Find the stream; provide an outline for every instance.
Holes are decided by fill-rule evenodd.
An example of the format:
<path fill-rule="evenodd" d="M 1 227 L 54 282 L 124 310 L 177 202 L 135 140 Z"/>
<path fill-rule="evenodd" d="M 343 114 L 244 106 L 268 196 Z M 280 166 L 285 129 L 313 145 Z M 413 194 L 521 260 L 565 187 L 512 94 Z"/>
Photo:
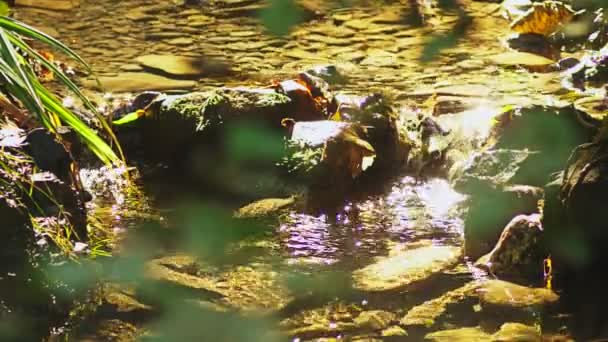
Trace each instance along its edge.
<path fill-rule="evenodd" d="M 475 26 L 455 46 L 445 49 L 437 59 L 423 64 L 418 59 L 429 36 L 450 31 L 457 16 L 444 12 L 434 15 L 426 26 L 416 28 L 402 21 L 408 6 L 396 1 L 367 1 L 352 7 L 333 9 L 322 1 L 306 1 L 306 5 L 320 12 L 293 28 L 289 35 L 281 37 L 269 35 L 254 14 L 261 4 L 254 0 L 216 0 L 182 7 L 169 0 L 81 0 L 78 7 L 63 12 L 17 6 L 15 17 L 63 40 L 86 60 L 107 87 L 105 96 L 90 79 L 82 81 L 87 94 L 100 102 L 109 94 L 139 92 L 168 86 L 184 92 L 227 86 L 261 86 L 317 65 L 334 64 L 349 80 L 332 86 L 332 90 L 362 95 L 380 92 L 392 99 L 394 108 L 423 108 L 426 100 L 437 93 L 436 104 L 447 113 L 478 108 L 499 108 L 505 105 L 547 105 L 561 102 L 555 94 L 561 87 L 556 73 L 535 73 L 495 63 L 504 50 L 503 38 L 509 34 L 508 22 L 500 16 L 498 3 L 466 1 Z M 197 282 L 212 282 L 212 287 L 227 298 L 219 301 L 224 306 L 249 311 L 279 312 L 277 320 L 292 341 L 316 340 L 331 341 L 422 340 L 427 332 L 481 326 L 497 331 L 501 324 L 514 321 L 543 326 L 542 332 L 557 333 L 562 322 L 532 307 L 512 314 L 481 315 L 476 299 L 454 300 L 460 288 L 474 281 L 493 278 L 461 256 L 466 196 L 455 191 L 446 179 L 430 177 L 422 180 L 402 173 L 382 181 L 382 189 L 355 197 L 334 216 L 305 214 L 293 209 L 284 214 L 272 233 L 241 248 L 254 248 L 258 257 L 246 264 L 209 268 L 175 250 L 153 257 L 154 277 L 201 289 Z M 377 261 L 404 253 L 409 260 L 432 266 L 430 274 L 418 269 L 410 282 L 396 287 L 355 281 L 355 289 L 320 301 L 310 300 L 305 296 L 292 301 L 292 294 L 282 285 L 277 274 L 283 269 L 306 275 L 339 273 L 356 274 Z M 180 195 L 167 180 L 145 185 L 146 196 L 137 200 L 95 201 L 93 209 L 103 214 L 118 233 L 131 230 L 150 217 L 161 217 L 173 211 L 172 204 Z M 140 319 L 106 314 L 93 319 L 93 328 L 83 333 L 82 341 L 130 341 L 148 333 Z M 171 74 L 171 60 L 153 70 L 138 63 L 140 56 L 194 56 L 203 62 L 203 73 L 196 77 L 182 77 Z M 448 303 L 427 310 L 449 307 L 449 313 L 425 324 L 406 323 L 401 319 L 413 308 L 438 297 Z M 446 341 L 498 340 L 474 331 L 433 340 Z M 190 336 L 177 334 L 185 340 L 216 340 Z M 476 117 L 460 120 L 464 130 Z M 260 335 L 249 340 L 271 341 Z M 83 177 L 101 177 L 94 171 Z M 366 320 L 359 313 L 370 312 Z M 434 255 L 446 258 L 434 261 Z"/>

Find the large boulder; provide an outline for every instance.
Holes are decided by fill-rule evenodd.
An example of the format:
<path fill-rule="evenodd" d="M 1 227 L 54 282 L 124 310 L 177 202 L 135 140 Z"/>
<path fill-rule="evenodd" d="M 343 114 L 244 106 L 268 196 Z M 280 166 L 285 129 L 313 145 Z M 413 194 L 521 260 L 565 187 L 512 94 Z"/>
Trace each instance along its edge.
<path fill-rule="evenodd" d="M 498 189 L 489 187 L 485 189 L 474 192 L 466 202 L 469 206 L 464 222 L 465 254 L 474 259 L 478 258 L 492 250 L 503 232 L 503 228 L 511 221 L 514 216 L 524 214 L 531 214 L 538 211 L 539 202 L 542 198 L 543 194 L 542 189 L 528 186 L 508 186 Z"/>

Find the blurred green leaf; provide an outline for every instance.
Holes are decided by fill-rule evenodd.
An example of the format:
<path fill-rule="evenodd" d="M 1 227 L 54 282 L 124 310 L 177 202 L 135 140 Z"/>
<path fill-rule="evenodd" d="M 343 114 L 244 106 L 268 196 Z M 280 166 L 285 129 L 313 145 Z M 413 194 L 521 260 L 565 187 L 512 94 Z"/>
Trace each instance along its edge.
<path fill-rule="evenodd" d="M 219 263 L 231 258 L 227 253 L 227 249 L 231 244 L 252 236 L 264 233 L 265 229 L 261 226 L 235 219 L 231 211 L 216 205 L 209 204 L 195 203 L 182 208 L 180 216 L 184 218 L 183 226 L 185 231 L 183 246 L 190 252 L 200 257 L 204 260 L 214 261 Z"/>
<path fill-rule="evenodd" d="M 270 0 L 269 5 L 261 11 L 259 16 L 262 22 L 271 33 L 277 35 L 282 36 L 288 34 L 291 28 L 303 20 L 303 15 L 302 11 L 293 0 Z"/>
<path fill-rule="evenodd" d="M 228 156 L 230 160 L 235 162 L 246 161 L 275 161 L 279 159 L 283 156 L 283 137 L 275 131 L 252 122 L 240 122 L 226 127 L 226 141 Z"/>
<path fill-rule="evenodd" d="M 8 16 L 10 13 L 10 8 L 7 2 L 5 1 L 0 1 L 0 16 Z"/>

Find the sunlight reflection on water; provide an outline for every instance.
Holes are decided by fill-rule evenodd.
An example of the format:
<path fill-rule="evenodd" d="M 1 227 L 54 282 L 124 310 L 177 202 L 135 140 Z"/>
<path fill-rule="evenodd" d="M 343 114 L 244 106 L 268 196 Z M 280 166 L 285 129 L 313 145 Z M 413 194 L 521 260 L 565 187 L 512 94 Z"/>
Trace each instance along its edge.
<path fill-rule="evenodd" d="M 306 259 L 305 263 L 321 263 L 330 264 L 340 261 L 344 262 L 385 254 L 389 245 L 394 242 L 408 243 L 430 238 L 438 245 L 462 245 L 462 220 L 457 209 L 459 203 L 466 197 L 454 191 L 446 180 L 432 179 L 423 183 L 417 183 L 413 177 L 405 177 L 394 184 L 385 194 L 370 196 L 366 201 L 345 204 L 344 210 L 337 215 L 334 223 L 324 215 L 316 216 L 292 212 L 279 229 L 282 242 L 292 258 Z"/>

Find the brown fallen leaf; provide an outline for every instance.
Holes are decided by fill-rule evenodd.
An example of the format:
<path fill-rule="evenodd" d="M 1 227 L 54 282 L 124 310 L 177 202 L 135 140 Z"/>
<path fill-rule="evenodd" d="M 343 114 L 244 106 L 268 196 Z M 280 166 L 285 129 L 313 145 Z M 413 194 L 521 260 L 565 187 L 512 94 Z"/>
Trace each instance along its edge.
<path fill-rule="evenodd" d="M 577 12 L 576 12 L 569 6 L 561 2 L 549 0 L 541 3 L 536 3 L 527 11 L 521 16 L 512 22 L 510 27 L 514 31 L 521 34 L 537 34 L 547 36 L 555 32 L 570 21 Z"/>

